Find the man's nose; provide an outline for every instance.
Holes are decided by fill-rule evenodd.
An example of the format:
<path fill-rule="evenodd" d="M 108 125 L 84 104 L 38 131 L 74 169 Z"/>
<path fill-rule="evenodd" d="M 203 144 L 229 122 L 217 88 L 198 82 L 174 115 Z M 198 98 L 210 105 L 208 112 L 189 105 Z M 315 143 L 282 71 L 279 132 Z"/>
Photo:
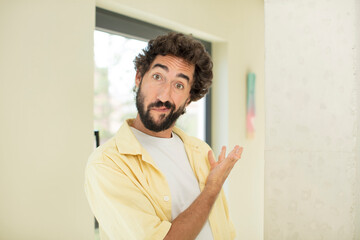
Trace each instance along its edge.
<path fill-rule="evenodd" d="M 157 95 L 158 100 L 162 101 L 163 102 L 169 101 L 171 97 L 171 86 L 169 82 L 165 82 L 167 83 L 161 85 L 158 91 L 158 97 Z"/>

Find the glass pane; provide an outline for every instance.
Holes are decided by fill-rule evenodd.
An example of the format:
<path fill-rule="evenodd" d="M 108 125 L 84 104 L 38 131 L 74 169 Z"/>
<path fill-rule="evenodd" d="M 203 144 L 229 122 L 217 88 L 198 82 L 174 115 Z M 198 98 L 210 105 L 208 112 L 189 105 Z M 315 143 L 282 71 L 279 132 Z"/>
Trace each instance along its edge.
<path fill-rule="evenodd" d="M 104 32 L 95 30 L 94 35 L 95 81 L 94 86 L 94 128 L 100 132 L 100 143 L 103 143 L 113 136 L 122 124 L 128 118 L 134 118 L 137 112 L 135 104 L 135 94 L 133 91 L 135 84 L 135 73 L 133 61 L 138 54 L 147 46 L 147 42 Z M 203 99 L 197 102 L 193 102 L 188 106 L 184 115 L 179 118 L 177 125 L 188 134 L 199 138 L 205 140 L 205 100 Z"/>

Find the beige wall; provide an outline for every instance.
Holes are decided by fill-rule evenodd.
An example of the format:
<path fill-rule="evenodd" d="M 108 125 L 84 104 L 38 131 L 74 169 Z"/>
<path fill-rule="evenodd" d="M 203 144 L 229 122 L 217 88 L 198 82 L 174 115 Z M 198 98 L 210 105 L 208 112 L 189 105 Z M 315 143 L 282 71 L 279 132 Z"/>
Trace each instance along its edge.
<path fill-rule="evenodd" d="M 93 146 L 92 125 L 93 46 L 94 12 L 95 5 L 120 13 L 179 31 L 183 31 L 212 42 L 215 67 L 213 110 L 213 139 L 215 151 L 219 152 L 220 146 L 225 144 L 231 147 L 238 143 L 245 147 L 243 158 L 235 168 L 228 183 L 229 201 L 232 215 L 239 239 L 259 239 L 263 238 L 264 104 L 264 23 L 263 0 L 192 1 L 140 0 L 100 0 L 96 2 L 84 0 L 50 1 L 9 1 L 0 2 L 0 50 L 1 112 L 0 179 L 1 193 L 0 238 L 17 239 L 92 239 L 92 219 L 83 192 L 83 170 L 87 157 Z M 256 73 L 257 131 L 255 140 L 245 139 L 245 92 L 246 74 L 249 70 Z"/>
<path fill-rule="evenodd" d="M 266 161 L 265 172 L 265 239 L 269 240 L 296 239 L 300 240 L 315 239 L 342 240 L 359 239 L 359 217 L 359 183 L 360 116 L 359 59 L 360 27 L 359 23 L 360 7 L 359 0 L 311 0 L 297 1 L 267 0 L 265 4 L 266 40 L 266 134 L 265 157 Z"/>
<path fill-rule="evenodd" d="M 0 137 L 0 239 L 38 239 L 77 239 L 91 239 L 93 222 L 83 191 L 84 168 L 87 158 L 93 147 L 93 122 L 92 112 L 93 90 L 93 50 L 94 2 L 86 0 L 51 1 L 47 0 L 23 1 L 1 0 L 0 8 Z"/>

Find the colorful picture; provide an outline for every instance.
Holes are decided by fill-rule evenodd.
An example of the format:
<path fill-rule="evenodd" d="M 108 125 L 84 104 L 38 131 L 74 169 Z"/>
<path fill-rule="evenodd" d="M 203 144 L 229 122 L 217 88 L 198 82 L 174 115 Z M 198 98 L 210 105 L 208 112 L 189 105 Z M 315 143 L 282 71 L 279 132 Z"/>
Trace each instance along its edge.
<path fill-rule="evenodd" d="M 251 139 L 255 137 L 255 127 L 254 123 L 255 117 L 255 74 L 253 73 L 248 73 L 247 80 L 247 112 L 246 119 L 247 137 Z"/>

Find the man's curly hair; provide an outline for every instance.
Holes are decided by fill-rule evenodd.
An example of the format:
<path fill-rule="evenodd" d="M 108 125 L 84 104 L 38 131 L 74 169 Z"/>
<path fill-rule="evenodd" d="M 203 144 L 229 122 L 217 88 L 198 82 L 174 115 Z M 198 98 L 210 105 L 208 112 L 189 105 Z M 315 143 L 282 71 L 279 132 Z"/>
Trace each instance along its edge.
<path fill-rule="evenodd" d="M 196 40 L 190 35 L 183 35 L 185 34 L 171 32 L 165 35 L 158 36 L 156 39 L 150 40 L 146 48 L 134 59 L 135 69 L 143 77 L 150 67 L 157 55 L 172 55 L 183 59 L 190 64 L 195 65 L 194 75 L 193 77 L 194 81 L 191 88 L 190 95 L 190 101 L 197 101 L 206 95 L 212 83 L 213 74 L 212 71 L 213 64 L 210 55 L 207 53 L 203 44 Z"/>

